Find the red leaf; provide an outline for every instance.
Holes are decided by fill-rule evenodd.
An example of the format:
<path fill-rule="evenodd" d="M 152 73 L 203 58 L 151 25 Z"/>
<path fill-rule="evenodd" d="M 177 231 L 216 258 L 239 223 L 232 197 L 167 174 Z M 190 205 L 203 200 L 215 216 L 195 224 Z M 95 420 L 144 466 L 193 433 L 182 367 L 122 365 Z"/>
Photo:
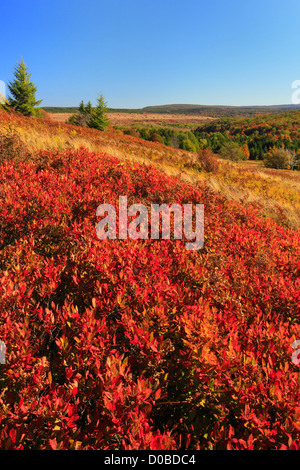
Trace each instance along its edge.
<path fill-rule="evenodd" d="M 49 439 L 50 447 L 51 445 L 52 450 L 56 450 L 57 448 L 57 443 L 56 438 L 52 439 Z"/>

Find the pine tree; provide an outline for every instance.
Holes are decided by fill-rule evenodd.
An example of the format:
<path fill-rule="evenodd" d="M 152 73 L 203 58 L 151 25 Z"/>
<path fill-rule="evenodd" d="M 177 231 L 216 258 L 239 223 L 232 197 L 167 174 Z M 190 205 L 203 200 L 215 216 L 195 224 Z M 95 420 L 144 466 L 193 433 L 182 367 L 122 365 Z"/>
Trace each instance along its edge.
<path fill-rule="evenodd" d="M 107 105 L 102 95 L 100 95 L 97 99 L 97 106 L 95 110 L 93 110 L 93 111 L 89 125 L 89 127 L 91 127 L 102 131 L 108 128 L 109 122 L 107 116 Z"/>
<path fill-rule="evenodd" d="M 86 105 L 83 100 L 82 100 L 79 106 L 78 112 L 71 116 L 68 121 L 69 123 L 81 126 L 93 128 L 100 130 L 104 130 L 108 128 L 109 122 L 107 116 L 107 106 L 105 101 L 102 95 L 100 95 L 97 100 L 97 107 L 95 108 L 92 107 L 91 100 Z"/>
<path fill-rule="evenodd" d="M 15 68 L 14 72 L 15 80 L 9 83 L 8 87 L 11 96 L 8 97 L 8 103 L 4 106 L 7 108 L 12 108 L 26 116 L 30 116 L 37 115 L 39 111 L 35 108 L 42 102 L 42 100 L 36 101 L 35 94 L 37 90 L 36 86 L 29 80 L 31 75 L 28 70 L 22 58 L 22 60 Z"/>
<path fill-rule="evenodd" d="M 90 100 L 85 107 L 85 112 L 90 115 L 92 114 L 92 105 Z"/>
<path fill-rule="evenodd" d="M 80 103 L 79 108 L 79 112 L 83 114 L 84 114 L 86 113 L 84 101 L 82 100 Z"/>
<path fill-rule="evenodd" d="M 78 112 L 74 114 L 70 117 L 68 121 L 69 123 L 85 127 L 89 127 L 90 122 L 92 113 L 92 106 L 90 100 L 86 105 L 83 100 L 80 103 L 79 107 Z"/>

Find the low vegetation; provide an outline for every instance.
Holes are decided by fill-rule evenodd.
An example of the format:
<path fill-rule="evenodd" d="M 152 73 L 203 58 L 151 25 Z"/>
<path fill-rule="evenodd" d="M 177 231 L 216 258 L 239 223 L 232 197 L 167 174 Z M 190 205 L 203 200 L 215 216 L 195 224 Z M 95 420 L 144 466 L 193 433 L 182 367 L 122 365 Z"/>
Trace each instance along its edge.
<path fill-rule="evenodd" d="M 269 150 L 265 156 L 264 162 L 265 166 L 269 168 L 282 169 L 287 169 L 296 170 L 300 169 L 300 151 L 296 153 L 295 150 L 291 152 L 282 148 L 280 149 L 274 147 Z"/>
<path fill-rule="evenodd" d="M 0 190 L 1 206 L 0 245 L 1 262 L 0 281 L 0 337 L 7 345 L 7 359 L 0 369 L 0 446 L 6 449 L 164 449 L 300 449 L 299 369 L 291 360 L 293 341 L 299 339 L 300 288 L 299 279 L 300 236 L 283 214 L 276 222 L 274 200 L 280 207 L 299 208 L 299 173 L 249 166 L 249 162 L 224 160 L 205 148 L 197 154 L 120 133 L 24 117 L 18 114 L 0 111 Z M 127 195 L 129 204 L 176 203 L 203 203 L 205 207 L 205 245 L 201 251 L 187 252 L 183 240 L 98 240 L 95 232 L 97 206 L 102 203 L 117 204 L 119 195 Z M 259 197 L 272 207 L 270 217 L 265 216 L 266 205 L 260 205 Z M 240 200 L 233 196 L 243 192 Z"/>

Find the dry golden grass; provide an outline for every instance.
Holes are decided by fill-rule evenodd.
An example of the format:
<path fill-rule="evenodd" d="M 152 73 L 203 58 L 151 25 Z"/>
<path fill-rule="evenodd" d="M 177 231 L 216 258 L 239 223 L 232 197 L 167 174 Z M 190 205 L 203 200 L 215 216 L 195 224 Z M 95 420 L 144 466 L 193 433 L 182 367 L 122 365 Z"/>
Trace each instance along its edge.
<path fill-rule="evenodd" d="M 48 122 L 47 120 L 25 119 L 11 119 L 2 123 L 0 114 L 0 127 L 2 131 L 6 128 L 17 135 L 30 151 L 58 149 L 63 150 L 85 148 L 92 152 L 109 154 L 118 158 L 141 163 L 154 165 L 169 175 L 175 175 L 185 181 L 195 185 L 206 183 L 216 192 L 221 194 L 229 200 L 257 204 L 263 215 L 272 217 L 286 226 L 300 228 L 300 172 L 265 169 L 259 162 L 247 162 L 235 163 L 216 158 L 219 163 L 217 170 L 211 172 L 201 171 L 201 165 L 196 154 L 189 152 L 171 148 L 155 142 L 149 142 L 118 132 L 109 131 L 102 132 L 61 123 Z"/>
<path fill-rule="evenodd" d="M 112 126 L 126 126 L 141 125 L 146 126 L 150 125 L 157 126 L 166 126 L 171 125 L 179 128 L 188 125 L 191 127 L 196 127 L 206 121 L 213 120 L 214 118 L 196 115 L 196 116 L 180 114 L 166 114 L 144 113 L 123 113 L 120 112 L 116 113 L 108 113 L 108 118 Z M 70 113 L 47 113 L 50 119 L 56 122 L 66 123 L 72 114 Z"/>
<path fill-rule="evenodd" d="M 68 121 L 68 120 L 72 115 L 72 113 L 47 113 L 47 116 L 52 120 L 55 122 L 64 123 Z"/>
<path fill-rule="evenodd" d="M 152 125 L 169 125 L 167 124 L 175 125 L 179 127 L 187 124 L 196 126 L 206 121 L 212 120 L 213 118 L 202 116 L 196 116 L 180 114 L 165 114 L 145 113 L 141 114 L 135 113 L 109 113 L 108 117 L 112 125 L 131 126 L 135 124 Z"/>

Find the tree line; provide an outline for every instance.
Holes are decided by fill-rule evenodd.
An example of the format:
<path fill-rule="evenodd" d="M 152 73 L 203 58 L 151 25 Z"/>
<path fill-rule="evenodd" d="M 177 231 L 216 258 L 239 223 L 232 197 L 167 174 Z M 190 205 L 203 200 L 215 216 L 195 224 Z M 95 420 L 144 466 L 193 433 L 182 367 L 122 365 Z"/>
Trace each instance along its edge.
<path fill-rule="evenodd" d="M 115 126 L 115 128 L 121 130 L 123 133 L 149 141 L 158 142 L 171 147 L 197 153 L 207 149 L 222 157 L 233 161 L 246 160 L 262 160 L 267 167 L 285 169 L 300 170 L 300 134 L 298 126 L 294 124 L 300 122 L 300 112 L 296 113 L 289 113 L 281 114 L 280 119 L 268 116 L 269 123 L 264 122 L 267 117 L 246 120 L 236 119 L 217 120 L 193 130 L 183 131 L 165 127 L 144 127 L 140 126 L 130 127 Z"/>

